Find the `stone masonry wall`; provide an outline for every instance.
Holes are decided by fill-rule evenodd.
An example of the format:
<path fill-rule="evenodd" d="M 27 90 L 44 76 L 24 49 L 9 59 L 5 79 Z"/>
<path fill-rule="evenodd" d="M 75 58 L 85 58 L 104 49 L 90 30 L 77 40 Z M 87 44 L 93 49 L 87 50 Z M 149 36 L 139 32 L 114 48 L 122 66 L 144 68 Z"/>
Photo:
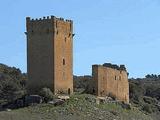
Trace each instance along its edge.
<path fill-rule="evenodd" d="M 129 103 L 129 86 L 127 72 L 126 70 L 119 69 L 108 67 L 101 65 L 93 65 L 92 68 L 93 81 L 95 90 L 97 96 L 107 96 L 111 95 L 117 98 L 117 100 L 123 101 Z"/>
<path fill-rule="evenodd" d="M 45 87 L 49 87 L 55 93 L 53 94 L 62 93 L 72 93 L 73 91 L 73 76 L 72 72 L 73 52 L 72 47 L 73 49 L 73 35 L 73 22 L 70 20 L 65 20 L 62 18 L 57 18 L 53 16 L 50 17 L 37 19 L 31 19 L 28 17 L 26 18 L 27 36 L 27 61 L 28 83 L 28 89 L 31 93 L 35 93 L 39 91 L 41 88 Z"/>

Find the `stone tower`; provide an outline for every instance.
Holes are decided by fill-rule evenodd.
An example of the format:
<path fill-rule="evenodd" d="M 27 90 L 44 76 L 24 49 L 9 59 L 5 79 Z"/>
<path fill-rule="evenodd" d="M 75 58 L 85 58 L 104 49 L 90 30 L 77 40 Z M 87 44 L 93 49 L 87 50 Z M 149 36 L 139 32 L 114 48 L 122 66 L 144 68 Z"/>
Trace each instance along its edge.
<path fill-rule="evenodd" d="M 33 93 L 37 93 L 40 89 L 46 87 L 50 88 L 53 92 L 55 94 L 60 94 L 62 93 L 67 94 L 71 94 L 73 91 L 73 21 L 69 20 L 65 20 L 62 18 L 57 18 L 53 16 L 49 17 L 45 17 L 38 19 L 30 19 L 30 17 L 26 17 L 26 21 L 27 33 L 26 31 L 27 39 L 27 61 L 28 83 L 28 91 L 33 94 Z"/>

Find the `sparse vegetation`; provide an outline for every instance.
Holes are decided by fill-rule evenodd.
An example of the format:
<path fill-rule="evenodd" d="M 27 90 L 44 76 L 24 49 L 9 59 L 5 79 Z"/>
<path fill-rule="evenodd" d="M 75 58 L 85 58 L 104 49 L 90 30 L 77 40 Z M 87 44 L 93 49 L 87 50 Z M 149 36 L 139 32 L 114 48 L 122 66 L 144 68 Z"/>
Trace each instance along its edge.
<path fill-rule="evenodd" d="M 6 111 L 0 112 L 0 118 L 3 118 L 3 120 L 14 120 L 18 119 L 29 120 L 27 119 L 34 120 L 40 119 L 49 120 L 94 120 L 114 120 L 112 119 L 119 120 L 130 120 L 130 118 L 137 120 L 152 120 L 152 118 L 148 115 L 146 115 L 142 112 L 137 109 L 130 109 L 132 110 L 123 109 L 121 105 L 119 104 L 114 103 L 102 104 L 104 103 L 97 105 L 95 102 L 95 96 L 88 94 L 74 94 L 76 95 L 72 95 L 70 99 L 63 104 L 59 106 L 55 106 L 50 104 L 40 104 L 36 106 L 32 106 L 7 112 Z"/>
<path fill-rule="evenodd" d="M 52 92 L 49 88 L 42 88 L 42 89 L 39 94 L 43 97 L 45 102 L 47 103 L 48 101 L 52 100 L 54 96 Z"/>
<path fill-rule="evenodd" d="M 118 120 L 127 120 L 131 118 L 138 120 L 159 120 L 160 106 L 160 75 L 156 75 L 152 74 L 153 75 L 148 75 L 147 74 L 145 78 L 129 79 L 130 89 L 130 102 L 132 105 L 127 109 L 121 104 L 110 103 L 97 105 L 95 101 L 95 96 L 88 94 L 83 94 L 88 92 L 87 91 L 89 85 L 92 78 L 91 76 L 74 76 L 74 89 L 76 92 L 71 98 L 61 105 L 56 106 L 48 104 L 41 104 L 34 106 L 27 107 L 10 111 L 11 112 L 4 111 L 0 112 L 0 119 L 7 120 L 13 120 L 18 119 L 29 120 L 27 119 L 34 120 L 41 119 L 50 120 L 54 120 L 63 119 L 67 120 L 74 119 L 95 119 L 106 120 L 104 119 L 111 120 L 115 119 Z M 0 104 L 1 106 L 22 97 L 27 94 L 26 90 L 27 74 L 23 73 L 18 69 L 14 67 L 9 67 L 3 64 L 0 64 Z M 46 102 L 53 99 L 53 94 L 50 89 L 44 88 L 40 91 L 40 95 L 44 97 Z M 111 96 L 109 97 L 115 98 Z"/>
<path fill-rule="evenodd" d="M 7 65 L 1 64 L 0 65 L 0 105 L 2 105 L 13 101 L 17 99 L 22 97 L 22 96 L 26 94 L 26 90 L 25 88 L 27 76 L 27 75 L 23 73 L 22 74 L 20 70 L 14 67 L 8 67 Z"/>

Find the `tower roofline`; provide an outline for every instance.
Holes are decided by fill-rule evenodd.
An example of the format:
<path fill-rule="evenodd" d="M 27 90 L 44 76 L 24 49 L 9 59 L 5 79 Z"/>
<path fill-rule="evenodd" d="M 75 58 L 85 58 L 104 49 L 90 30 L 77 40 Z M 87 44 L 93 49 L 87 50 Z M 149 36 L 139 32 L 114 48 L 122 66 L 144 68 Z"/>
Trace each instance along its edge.
<path fill-rule="evenodd" d="M 57 20 L 67 22 L 74 22 L 72 20 L 61 18 L 63 17 L 58 17 L 60 18 L 50 15 L 52 16 L 46 16 L 45 18 L 45 16 L 42 18 L 36 18 L 26 17 L 26 21 L 29 22 L 39 21 L 50 20 Z"/>
<path fill-rule="evenodd" d="M 103 65 L 95 64 L 91 66 L 96 67 L 103 67 L 115 69 L 125 71 L 127 71 L 125 65 L 120 65 L 108 63 L 104 63 Z"/>

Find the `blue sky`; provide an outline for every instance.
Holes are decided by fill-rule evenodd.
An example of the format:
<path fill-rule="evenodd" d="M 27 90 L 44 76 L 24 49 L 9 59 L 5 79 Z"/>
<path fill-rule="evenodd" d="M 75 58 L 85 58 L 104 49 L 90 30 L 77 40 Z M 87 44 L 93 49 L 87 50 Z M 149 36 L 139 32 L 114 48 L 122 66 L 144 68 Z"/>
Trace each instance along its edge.
<path fill-rule="evenodd" d="M 82 75 L 91 74 L 91 64 L 102 64 L 105 62 L 110 62 L 118 64 L 125 64 L 131 77 L 142 77 L 149 73 L 160 74 L 160 57 L 159 53 L 160 49 L 160 0 L 94 0 L 96 1 L 90 0 L 5 0 L 0 2 L 0 62 L 11 66 L 15 66 L 19 68 L 24 72 L 26 72 L 26 37 L 24 33 L 26 28 L 25 23 L 25 17 L 29 16 L 33 18 L 40 18 L 40 17 L 53 15 L 59 17 L 70 19 L 74 20 L 74 31 L 75 35 L 74 40 L 74 74 L 78 75 Z"/>

